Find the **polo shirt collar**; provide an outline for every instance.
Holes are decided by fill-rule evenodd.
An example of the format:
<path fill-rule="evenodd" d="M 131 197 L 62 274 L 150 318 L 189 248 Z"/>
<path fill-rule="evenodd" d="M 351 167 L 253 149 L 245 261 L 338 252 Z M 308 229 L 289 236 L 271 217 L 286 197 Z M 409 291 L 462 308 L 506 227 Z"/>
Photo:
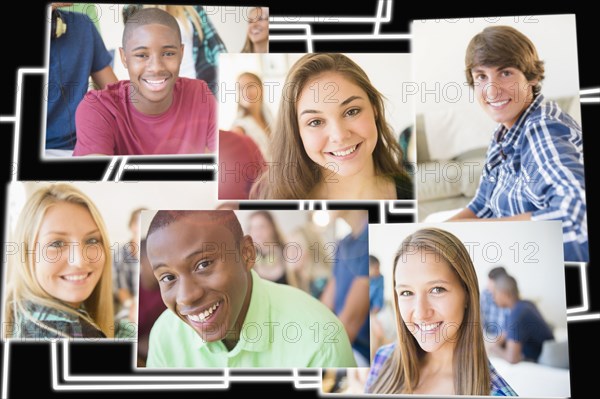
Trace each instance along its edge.
<path fill-rule="evenodd" d="M 274 341 L 271 333 L 274 329 L 270 327 L 270 322 L 271 306 L 265 283 L 254 270 L 251 270 L 252 286 L 252 292 L 249 307 L 240 334 L 240 338 L 237 344 L 231 351 L 227 353 L 227 357 L 232 357 L 237 355 L 242 351 L 260 352 L 268 349 L 269 343 Z M 212 342 L 204 342 L 194 330 L 194 346 L 200 350 L 208 352 L 212 354 L 226 353 L 227 349 L 222 341 Z"/>

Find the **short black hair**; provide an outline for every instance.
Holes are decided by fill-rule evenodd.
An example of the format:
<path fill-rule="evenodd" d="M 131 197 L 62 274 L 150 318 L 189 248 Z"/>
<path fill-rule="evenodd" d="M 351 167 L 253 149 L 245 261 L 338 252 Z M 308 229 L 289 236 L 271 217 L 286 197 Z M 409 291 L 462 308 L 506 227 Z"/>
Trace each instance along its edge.
<path fill-rule="evenodd" d="M 369 264 L 373 264 L 380 265 L 379 259 L 373 255 L 369 255 Z"/>
<path fill-rule="evenodd" d="M 241 242 L 243 237 L 243 232 L 238 219 L 234 212 L 230 210 L 194 210 L 190 211 L 176 210 L 161 210 L 156 213 L 150 224 L 146 238 L 150 237 L 151 234 L 183 218 L 195 216 L 201 216 L 209 222 L 215 225 L 223 225 L 231 232 L 237 245 Z"/>
<path fill-rule="evenodd" d="M 498 277 L 495 281 L 495 290 L 503 292 L 514 298 L 518 300 L 520 295 L 519 293 L 518 284 L 515 278 L 507 274 L 506 275 L 502 275 Z"/>
<path fill-rule="evenodd" d="M 496 281 L 499 277 L 508 275 L 508 274 L 505 268 L 501 266 L 499 266 L 491 269 L 488 274 L 488 278 L 495 281 L 495 279 Z"/>
<path fill-rule="evenodd" d="M 129 39 L 134 30 L 138 27 L 151 24 L 158 24 L 166 26 L 170 28 L 176 32 L 181 44 L 182 39 L 181 32 L 176 19 L 172 15 L 167 12 L 157 8 L 143 8 L 134 11 L 131 15 L 128 16 L 125 25 L 122 38 L 122 47 L 125 48 L 125 44 Z"/>

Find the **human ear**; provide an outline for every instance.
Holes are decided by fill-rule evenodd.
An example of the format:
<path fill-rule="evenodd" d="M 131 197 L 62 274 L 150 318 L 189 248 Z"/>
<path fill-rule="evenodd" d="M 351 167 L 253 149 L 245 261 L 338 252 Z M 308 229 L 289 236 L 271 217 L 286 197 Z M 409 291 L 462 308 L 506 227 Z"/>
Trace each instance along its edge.
<path fill-rule="evenodd" d="M 241 249 L 242 259 L 246 271 L 250 271 L 250 269 L 254 266 L 256 259 L 256 249 L 253 241 L 250 235 L 247 235 L 242 238 L 240 245 Z"/>
<path fill-rule="evenodd" d="M 119 47 L 119 52 L 121 60 L 122 63 L 125 69 L 127 69 L 127 66 L 125 52 L 123 48 L 124 47 Z"/>

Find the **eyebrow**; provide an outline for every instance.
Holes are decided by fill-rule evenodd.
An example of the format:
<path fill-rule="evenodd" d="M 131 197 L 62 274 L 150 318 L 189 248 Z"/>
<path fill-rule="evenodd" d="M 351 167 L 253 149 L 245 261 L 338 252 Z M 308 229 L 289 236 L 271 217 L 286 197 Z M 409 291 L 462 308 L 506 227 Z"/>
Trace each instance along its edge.
<path fill-rule="evenodd" d="M 433 280 L 426 283 L 428 285 L 441 284 L 439 283 L 445 284 L 449 284 L 449 282 L 445 280 L 441 279 L 437 279 L 439 280 Z M 408 288 L 411 286 L 404 284 L 397 284 L 396 286 L 397 290 L 399 288 Z"/>
<path fill-rule="evenodd" d="M 188 261 L 195 256 L 207 253 L 213 254 L 214 253 L 218 251 L 211 251 L 204 249 L 198 249 L 188 254 L 185 258 L 186 261 Z M 162 267 L 169 267 L 164 263 L 160 263 L 156 265 L 152 265 L 152 270 L 154 271 Z"/>
<path fill-rule="evenodd" d="M 68 232 L 58 231 L 50 231 L 48 232 L 43 234 L 42 236 L 53 235 L 59 235 L 68 236 L 69 234 Z M 85 234 L 84 236 L 88 236 L 96 233 L 99 232 L 99 229 L 95 229 Z"/>
<path fill-rule="evenodd" d="M 345 100 L 340 103 L 339 107 L 342 107 L 347 105 L 355 100 L 359 99 L 363 99 L 362 97 L 358 96 L 351 96 Z M 322 113 L 322 111 L 308 109 L 301 112 L 300 115 L 301 116 L 305 114 L 313 114 Z"/>
<path fill-rule="evenodd" d="M 134 48 L 130 51 L 146 50 L 150 48 L 146 46 L 145 46 L 139 46 Z M 161 49 L 178 49 L 178 46 L 174 45 L 166 45 L 161 47 L 163 48 Z"/>

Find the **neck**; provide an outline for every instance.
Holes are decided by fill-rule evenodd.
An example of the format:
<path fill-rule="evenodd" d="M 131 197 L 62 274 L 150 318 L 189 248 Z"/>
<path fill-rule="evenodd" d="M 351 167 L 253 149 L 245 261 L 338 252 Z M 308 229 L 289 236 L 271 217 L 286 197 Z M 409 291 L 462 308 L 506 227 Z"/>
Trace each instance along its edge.
<path fill-rule="evenodd" d="M 254 51 L 254 53 L 267 53 L 268 51 L 268 42 L 266 39 L 265 41 L 257 42 L 253 43 Z"/>
<path fill-rule="evenodd" d="M 241 332 L 249 307 L 251 299 L 253 286 L 253 280 L 251 272 L 248 272 L 248 278 L 247 291 L 245 299 L 239 314 L 233 326 L 228 326 L 228 332 L 226 336 L 222 339 L 223 344 L 224 344 L 228 351 L 230 351 L 236 346 L 239 341 Z"/>
<path fill-rule="evenodd" d="M 428 353 L 425 356 L 422 363 L 422 369 L 427 369 L 428 373 L 431 374 L 447 373 L 449 370 L 453 370 L 453 364 L 454 350 L 455 346 L 446 344 L 438 350 L 434 352 Z"/>
<path fill-rule="evenodd" d="M 392 179 L 376 176 L 372 159 L 369 165 L 356 174 L 351 176 L 342 176 L 333 172 L 328 169 L 321 168 L 321 181 L 314 189 L 311 197 L 317 199 L 383 199 L 396 199 L 395 185 Z"/>
<path fill-rule="evenodd" d="M 173 93 L 161 102 L 151 102 L 144 98 L 140 98 L 135 92 L 129 94 L 130 98 L 130 102 L 132 103 L 136 110 L 143 114 L 148 115 L 157 115 L 161 114 L 165 112 L 169 109 L 173 102 Z"/>

